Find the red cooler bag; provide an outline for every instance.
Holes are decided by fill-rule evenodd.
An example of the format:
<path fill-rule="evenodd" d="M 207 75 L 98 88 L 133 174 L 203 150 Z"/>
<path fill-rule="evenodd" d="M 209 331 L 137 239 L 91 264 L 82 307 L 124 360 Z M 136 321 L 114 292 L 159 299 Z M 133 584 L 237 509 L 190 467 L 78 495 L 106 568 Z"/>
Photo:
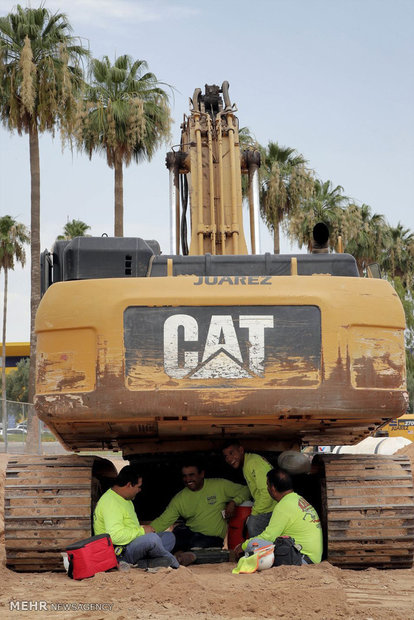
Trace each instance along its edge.
<path fill-rule="evenodd" d="M 74 579 L 79 580 L 93 576 L 99 572 L 103 572 L 116 567 L 118 564 L 113 545 L 109 534 L 101 534 L 80 541 L 72 544 L 66 550 L 68 555 L 69 565 L 68 576 Z"/>

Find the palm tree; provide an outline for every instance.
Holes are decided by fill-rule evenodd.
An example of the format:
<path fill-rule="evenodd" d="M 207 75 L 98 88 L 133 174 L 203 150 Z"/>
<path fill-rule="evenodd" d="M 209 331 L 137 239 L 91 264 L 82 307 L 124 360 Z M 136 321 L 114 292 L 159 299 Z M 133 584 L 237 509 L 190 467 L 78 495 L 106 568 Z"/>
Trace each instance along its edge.
<path fill-rule="evenodd" d="M 76 237 L 81 236 L 85 236 L 86 231 L 92 227 L 80 220 L 73 219 L 72 221 L 68 221 L 64 226 L 63 235 L 59 235 L 56 240 L 70 240 Z"/>
<path fill-rule="evenodd" d="M 114 169 L 114 196 L 115 200 L 114 227 L 114 236 L 123 236 L 123 164 L 128 165 L 133 160 L 138 162 L 144 159 L 150 160 L 158 147 L 170 134 L 170 114 L 168 104 L 168 96 L 162 88 L 155 75 L 147 71 L 147 63 L 142 60 L 134 61 L 128 54 L 117 58 L 112 66 L 106 55 L 102 60 L 92 59 L 92 79 L 87 94 L 83 111 L 80 116 L 77 136 L 79 146 L 87 151 L 91 158 L 93 151 L 99 151 L 106 155 L 108 166 Z"/>
<path fill-rule="evenodd" d="M 61 13 L 53 14 L 43 6 L 36 9 L 24 8 L 17 4 L 16 12 L 0 18 L 0 116 L 4 125 L 12 131 L 29 134 L 31 185 L 31 353 L 29 400 L 33 402 L 35 383 L 35 367 L 36 345 L 34 326 L 35 316 L 40 299 L 40 183 L 39 132 L 49 131 L 53 134 L 56 126 L 60 127 L 63 138 L 69 137 L 73 128 L 77 112 L 76 91 L 83 83 L 80 62 L 88 53 L 71 34 L 72 29 L 65 15 Z M 27 445 L 29 449 L 32 441 L 29 435 Z M 29 420 L 29 432 L 33 426 Z"/>
<path fill-rule="evenodd" d="M 382 256 L 381 265 L 391 278 L 399 277 L 407 289 L 412 289 L 413 285 L 414 271 L 414 235 L 409 229 L 405 229 L 399 221 L 396 227 L 389 227 L 388 232 L 388 242 Z"/>
<path fill-rule="evenodd" d="M 253 150 L 259 149 L 260 145 L 258 143 L 256 139 L 251 133 L 249 127 L 243 127 L 238 130 L 239 140 L 239 147 L 241 151 L 248 149 L 255 149 Z"/>
<path fill-rule="evenodd" d="M 6 397 L 6 333 L 7 311 L 8 277 L 8 270 L 13 270 L 16 262 L 24 266 L 26 257 L 25 253 L 24 244 L 28 243 L 30 239 L 30 235 L 28 230 L 25 225 L 16 221 L 12 216 L 7 215 L 0 218 L 0 272 L 3 268 L 4 275 L 3 325 L 2 340 L 2 410 L 3 432 L 6 452 L 7 450 L 7 430 Z"/>
<path fill-rule="evenodd" d="M 282 147 L 276 142 L 270 142 L 266 148 L 261 147 L 260 190 L 260 197 L 262 217 L 274 237 L 274 254 L 280 254 L 280 239 L 279 226 L 283 219 L 299 206 L 303 200 L 311 195 L 313 187 L 313 177 L 311 172 L 305 167 L 306 161 L 294 148 Z"/>
<path fill-rule="evenodd" d="M 260 151 L 261 148 L 255 137 L 251 133 L 249 127 L 243 127 L 238 130 L 239 140 L 239 144 L 240 152 L 242 156 L 248 151 Z M 248 198 L 249 188 L 249 179 L 248 174 L 241 174 L 241 180 L 242 198 Z"/>
<path fill-rule="evenodd" d="M 344 209 L 349 199 L 343 193 L 343 187 L 338 185 L 334 188 L 329 180 L 325 182 L 315 179 L 312 195 L 302 201 L 299 208 L 296 208 L 290 219 L 288 231 L 289 237 L 297 242 L 300 248 L 305 244 L 310 251 L 312 249 L 313 229 L 316 223 L 321 222 L 326 224 L 330 232 L 330 243 L 331 247 L 336 245 L 337 239 L 340 232 L 344 213 Z"/>
<path fill-rule="evenodd" d="M 353 255 L 356 259 L 360 275 L 363 275 L 364 267 L 371 262 L 380 262 L 383 252 L 387 246 L 389 234 L 389 228 L 385 221 L 384 215 L 378 214 L 371 214 L 371 210 L 369 206 L 363 203 L 360 207 L 354 204 L 350 204 L 345 210 L 341 229 L 344 239 L 344 247 L 345 251 Z"/>

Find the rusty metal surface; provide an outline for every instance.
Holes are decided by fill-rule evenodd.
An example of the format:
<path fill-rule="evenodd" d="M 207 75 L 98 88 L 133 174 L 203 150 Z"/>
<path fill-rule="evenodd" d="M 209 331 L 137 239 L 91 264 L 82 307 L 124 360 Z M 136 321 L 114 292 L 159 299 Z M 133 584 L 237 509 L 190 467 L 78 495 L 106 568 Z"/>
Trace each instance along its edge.
<path fill-rule="evenodd" d="M 281 438 L 309 443 L 327 445 L 351 442 L 363 437 L 388 418 L 402 413 L 405 403 L 400 392 L 379 393 L 371 389 L 364 394 L 348 389 L 345 393 L 341 384 L 327 381 L 317 390 L 241 390 L 179 390 L 175 391 L 157 390 L 128 391 L 123 385 L 122 376 L 117 381 L 113 376 L 110 382 L 105 383 L 93 392 L 73 396 L 65 394 L 37 396 L 37 410 L 41 419 L 50 425 L 69 447 L 74 448 L 76 440 L 83 441 L 86 447 L 102 447 L 103 443 L 110 441 L 120 442 L 133 439 L 147 441 L 152 438 L 163 439 L 210 436 L 221 437 L 238 429 L 240 434 L 252 434 L 267 438 Z M 339 403 L 339 388 L 344 396 Z"/>
<path fill-rule="evenodd" d="M 325 490 L 327 533 L 327 560 L 333 564 L 345 568 L 408 568 L 412 566 L 414 549 L 414 501 L 413 482 L 409 458 L 403 456 L 351 455 L 330 455 L 323 458 L 325 469 Z"/>
<path fill-rule="evenodd" d="M 91 513 L 92 467 L 95 457 L 65 456 L 32 456 L 10 457 L 6 471 L 5 494 L 5 532 L 6 564 L 8 568 L 21 572 L 63 571 L 63 563 L 61 552 L 74 541 L 81 540 L 91 535 Z"/>

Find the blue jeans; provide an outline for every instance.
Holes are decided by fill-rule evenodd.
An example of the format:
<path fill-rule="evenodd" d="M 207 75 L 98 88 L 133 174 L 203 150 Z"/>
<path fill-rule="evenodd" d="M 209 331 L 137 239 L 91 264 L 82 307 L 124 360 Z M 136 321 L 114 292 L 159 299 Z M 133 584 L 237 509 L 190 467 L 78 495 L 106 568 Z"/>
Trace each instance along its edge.
<path fill-rule="evenodd" d="M 174 527 L 173 534 L 175 535 L 176 541 L 175 550 L 186 551 L 196 547 L 204 548 L 215 547 L 223 548 L 223 541 L 222 537 L 205 535 L 198 532 L 193 532 L 187 525 L 181 524 Z"/>
<path fill-rule="evenodd" d="M 265 513 L 256 515 L 250 515 L 247 520 L 247 527 L 248 533 L 250 538 L 257 536 L 263 532 L 266 528 L 269 522 L 272 515 L 272 512 Z"/>
<path fill-rule="evenodd" d="M 173 548 L 175 544 L 175 535 L 171 532 L 163 532 L 158 534 L 154 533 L 148 533 L 138 537 L 125 546 L 119 557 L 119 559 L 130 564 L 135 564 L 140 560 L 144 558 L 152 558 L 165 557 L 169 558 L 171 567 L 178 568 L 179 564 L 176 558 L 170 552 Z"/>

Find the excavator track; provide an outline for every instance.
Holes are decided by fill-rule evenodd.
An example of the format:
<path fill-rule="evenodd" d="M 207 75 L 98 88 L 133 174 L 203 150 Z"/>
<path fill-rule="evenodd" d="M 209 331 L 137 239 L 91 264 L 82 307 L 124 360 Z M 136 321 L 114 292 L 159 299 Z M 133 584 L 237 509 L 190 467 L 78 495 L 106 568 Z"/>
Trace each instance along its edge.
<path fill-rule="evenodd" d="M 96 457 L 65 456 L 27 456 L 10 458 L 6 472 L 5 495 L 5 530 L 6 564 L 8 568 L 19 572 L 60 571 L 64 569 L 61 554 L 70 543 L 89 537 L 91 533 L 91 500 L 94 496 L 94 486 L 96 482 L 92 475 L 92 470 Z"/>
<path fill-rule="evenodd" d="M 410 568 L 413 563 L 414 541 L 414 495 L 410 461 L 406 456 L 350 455 L 328 455 L 323 457 L 325 472 L 325 481 L 322 487 L 323 520 L 325 520 L 327 559 L 330 563 L 343 568 Z"/>

